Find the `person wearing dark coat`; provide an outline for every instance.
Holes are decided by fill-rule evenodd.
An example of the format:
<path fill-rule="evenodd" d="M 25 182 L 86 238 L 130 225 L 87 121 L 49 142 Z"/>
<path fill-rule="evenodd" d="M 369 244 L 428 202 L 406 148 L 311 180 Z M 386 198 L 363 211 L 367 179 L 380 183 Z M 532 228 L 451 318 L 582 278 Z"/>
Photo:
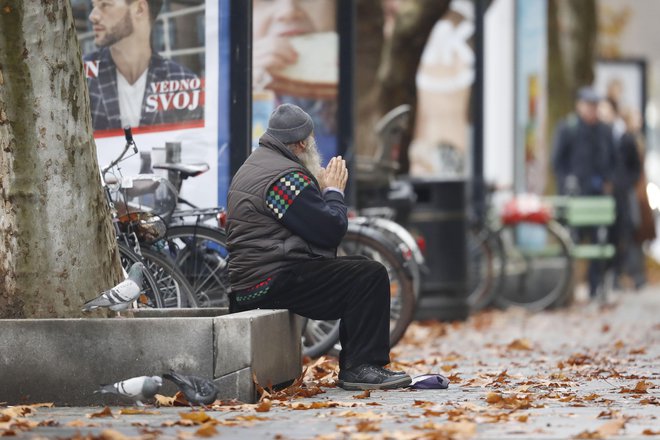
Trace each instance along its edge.
<path fill-rule="evenodd" d="M 616 161 L 616 154 L 611 127 L 598 119 L 598 104 L 602 98 L 590 87 L 583 87 L 578 91 L 575 113 L 570 114 L 560 123 L 555 132 L 552 155 L 552 165 L 559 194 L 565 195 L 598 196 L 612 193 L 612 183 Z M 589 265 L 588 276 L 590 295 L 594 297 L 603 281 L 605 268 L 602 261 L 591 260 Z M 585 228 L 579 232 L 578 239 L 593 242 L 598 240 L 598 232 L 596 228 Z"/>
<path fill-rule="evenodd" d="M 271 114 L 266 132 L 260 139 L 259 146 L 248 158 L 232 179 L 227 200 L 227 242 L 229 253 L 229 275 L 231 284 L 230 307 L 231 312 L 260 308 L 286 309 L 313 320 L 340 320 L 339 386 L 347 390 L 400 388 L 411 384 L 410 376 L 402 372 L 394 372 L 384 368 L 389 362 L 390 285 L 387 270 L 381 263 L 356 256 L 337 257 L 336 250 L 347 230 L 347 210 L 343 193 L 348 175 L 345 162 L 340 156 L 331 159 L 323 171 L 313 134 L 314 123 L 309 114 L 293 104 L 281 104 Z"/>

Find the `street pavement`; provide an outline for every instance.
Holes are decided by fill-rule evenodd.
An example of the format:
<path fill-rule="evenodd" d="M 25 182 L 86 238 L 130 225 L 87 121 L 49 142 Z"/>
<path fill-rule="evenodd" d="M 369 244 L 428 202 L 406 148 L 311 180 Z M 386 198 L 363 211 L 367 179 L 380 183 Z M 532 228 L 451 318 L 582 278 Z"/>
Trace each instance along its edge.
<path fill-rule="evenodd" d="M 567 309 L 531 314 L 519 309 L 483 312 L 462 323 L 415 322 L 409 329 L 404 340 L 392 352 L 394 367 L 404 369 L 412 374 L 438 373 L 448 376 L 452 382 L 447 390 L 399 390 L 365 393 L 344 391 L 330 385 L 336 377 L 336 360 L 323 357 L 309 366 L 302 384 L 295 384 L 287 390 L 267 392 L 260 404 L 251 405 L 234 402 L 219 402 L 207 411 L 192 411 L 187 407 L 149 406 L 141 411 L 129 406 L 104 408 L 90 407 L 0 407 L 0 434 L 17 438 L 101 439 L 110 440 L 129 437 L 145 439 L 194 438 L 251 439 L 527 439 L 660 438 L 660 286 L 656 285 L 639 292 L 619 292 L 605 304 L 587 302 L 575 304 Z"/>

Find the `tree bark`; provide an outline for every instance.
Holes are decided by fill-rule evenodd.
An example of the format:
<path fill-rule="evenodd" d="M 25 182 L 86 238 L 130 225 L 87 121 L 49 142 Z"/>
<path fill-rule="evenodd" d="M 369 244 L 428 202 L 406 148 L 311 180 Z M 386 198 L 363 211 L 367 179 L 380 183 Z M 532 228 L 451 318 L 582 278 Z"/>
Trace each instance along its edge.
<path fill-rule="evenodd" d="M 79 316 L 82 303 L 119 281 L 122 277 L 109 211 L 101 186 L 100 175 L 92 132 L 87 87 L 69 1 L 43 0 L 9 0 L 0 7 L 0 318 L 39 318 Z"/>
<path fill-rule="evenodd" d="M 371 156 L 374 152 L 376 143 L 374 135 L 374 127 L 379 118 L 397 106 L 403 104 L 410 104 L 413 110 L 409 132 L 398 156 L 402 172 L 408 172 L 408 160 L 407 147 L 412 137 L 412 129 L 414 125 L 414 112 L 416 101 L 416 89 L 415 78 L 423 50 L 434 25 L 448 9 L 450 0 L 401 0 L 391 37 L 383 39 L 383 18 L 381 0 L 358 0 L 357 64 L 358 122 L 356 131 L 357 151 L 359 155 Z"/>

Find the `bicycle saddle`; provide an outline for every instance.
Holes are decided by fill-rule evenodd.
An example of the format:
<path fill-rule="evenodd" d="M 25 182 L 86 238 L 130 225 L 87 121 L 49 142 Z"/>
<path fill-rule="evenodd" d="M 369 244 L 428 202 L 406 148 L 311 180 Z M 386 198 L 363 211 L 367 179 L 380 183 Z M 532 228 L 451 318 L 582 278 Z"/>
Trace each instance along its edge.
<path fill-rule="evenodd" d="M 175 171 L 180 173 L 182 179 L 185 179 L 189 177 L 195 177 L 209 170 L 209 165 L 205 163 L 186 164 L 184 163 L 160 163 L 152 165 L 152 169 L 162 169 L 170 171 Z"/>

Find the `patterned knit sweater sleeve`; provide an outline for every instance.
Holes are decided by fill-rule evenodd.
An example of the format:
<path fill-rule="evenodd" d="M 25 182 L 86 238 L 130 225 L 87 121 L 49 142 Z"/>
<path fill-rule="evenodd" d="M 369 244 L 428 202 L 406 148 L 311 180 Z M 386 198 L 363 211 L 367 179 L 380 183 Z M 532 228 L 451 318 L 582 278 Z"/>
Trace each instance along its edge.
<path fill-rule="evenodd" d="M 286 228 L 306 241 L 318 246 L 326 248 L 334 248 L 338 246 L 347 230 L 347 209 L 342 194 L 337 191 L 327 191 L 323 196 L 309 177 L 300 171 L 293 171 L 279 178 L 267 191 L 266 199 L 267 205 L 273 214 Z"/>

